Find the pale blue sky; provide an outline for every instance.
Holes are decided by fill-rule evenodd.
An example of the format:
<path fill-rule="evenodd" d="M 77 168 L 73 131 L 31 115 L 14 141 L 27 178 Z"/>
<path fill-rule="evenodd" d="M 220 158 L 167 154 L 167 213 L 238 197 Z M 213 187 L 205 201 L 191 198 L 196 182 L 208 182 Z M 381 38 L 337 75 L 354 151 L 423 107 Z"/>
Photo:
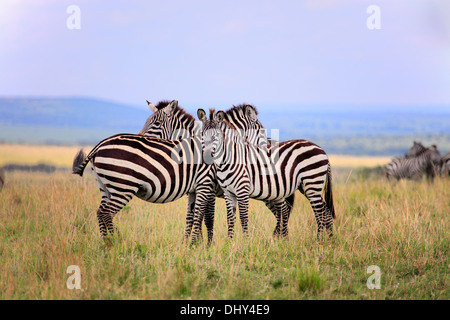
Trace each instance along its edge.
<path fill-rule="evenodd" d="M 145 107 L 145 100 L 178 99 L 181 105 L 204 104 L 219 107 L 246 102 L 265 108 L 287 104 L 348 104 L 367 105 L 450 104 L 450 1 L 388 0 L 228 1 L 110 1 L 2 0 L 0 6 L 0 96 L 82 96 L 100 98 Z M 66 27 L 67 7 L 74 4 L 81 9 L 81 30 L 70 30 Z M 368 5 L 378 5 L 381 10 L 381 30 L 369 30 L 366 26 Z"/>

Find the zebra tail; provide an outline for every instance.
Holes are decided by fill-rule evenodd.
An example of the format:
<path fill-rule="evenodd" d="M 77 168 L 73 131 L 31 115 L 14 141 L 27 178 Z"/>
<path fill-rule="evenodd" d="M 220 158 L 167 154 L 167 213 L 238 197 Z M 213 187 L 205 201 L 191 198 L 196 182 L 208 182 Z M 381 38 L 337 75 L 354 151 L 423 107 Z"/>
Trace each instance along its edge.
<path fill-rule="evenodd" d="M 332 191 L 332 183 L 331 168 L 330 164 L 328 164 L 327 175 L 327 180 L 325 188 L 325 202 L 329 210 L 332 215 L 333 219 L 336 219 L 334 205 Z"/>
<path fill-rule="evenodd" d="M 80 150 L 76 155 L 73 162 L 72 171 L 73 174 L 77 174 L 81 176 L 82 176 L 85 168 L 87 164 L 90 160 L 90 158 L 87 158 L 85 153 L 84 153 L 83 149 L 80 149 Z"/>

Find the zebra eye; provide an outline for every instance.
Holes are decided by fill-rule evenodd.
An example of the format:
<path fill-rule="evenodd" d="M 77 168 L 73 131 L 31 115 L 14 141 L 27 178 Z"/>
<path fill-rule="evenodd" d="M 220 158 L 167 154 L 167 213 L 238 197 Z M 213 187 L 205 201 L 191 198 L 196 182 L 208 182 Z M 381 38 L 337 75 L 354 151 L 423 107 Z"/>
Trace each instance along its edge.
<path fill-rule="evenodd" d="M 158 121 L 155 121 L 154 124 L 154 125 L 158 127 L 162 124 Z"/>

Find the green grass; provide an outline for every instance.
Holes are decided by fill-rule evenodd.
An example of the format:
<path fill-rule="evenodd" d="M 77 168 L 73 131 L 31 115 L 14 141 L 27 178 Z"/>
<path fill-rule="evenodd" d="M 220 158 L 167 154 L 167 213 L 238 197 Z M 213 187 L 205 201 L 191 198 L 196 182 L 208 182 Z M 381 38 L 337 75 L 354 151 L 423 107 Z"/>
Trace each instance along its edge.
<path fill-rule="evenodd" d="M 213 244 L 208 248 L 204 242 L 193 247 L 182 243 L 185 220 L 186 198 L 164 205 L 147 203 L 135 198 L 114 220 L 121 234 L 107 241 L 100 239 L 96 217 L 100 194 L 93 178 L 88 174 L 82 178 L 68 174 L 10 173 L 6 176 L 7 183 L 0 194 L 0 298 L 5 299 L 449 299 L 449 247 L 450 179 L 437 179 L 435 183 L 403 181 L 396 183 L 387 183 L 384 179 L 373 177 L 365 179 L 359 175 L 342 172 L 337 174 L 333 188 L 337 218 L 334 238 L 320 241 L 316 240 L 316 225 L 311 207 L 299 192 L 289 224 L 289 240 L 274 239 L 272 235 L 275 219 L 262 202 L 251 200 L 249 212 L 249 237 L 244 239 L 238 220 L 235 239 L 230 241 L 226 234 L 225 200 L 217 199 Z M 65 284 L 69 276 L 66 272 L 69 265 L 78 265 L 81 270 L 81 290 L 69 290 Z M 366 285 L 369 275 L 366 271 L 371 264 L 381 268 L 381 289 L 369 290 Z"/>

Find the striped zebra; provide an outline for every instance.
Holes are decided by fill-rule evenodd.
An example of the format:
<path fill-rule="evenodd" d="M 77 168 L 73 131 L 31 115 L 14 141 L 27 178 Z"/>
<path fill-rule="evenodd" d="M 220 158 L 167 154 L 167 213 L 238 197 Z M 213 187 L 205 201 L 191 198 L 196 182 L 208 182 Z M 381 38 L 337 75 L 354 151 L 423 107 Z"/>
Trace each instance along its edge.
<path fill-rule="evenodd" d="M 406 179 L 419 180 L 425 175 L 429 181 L 433 182 L 435 176 L 441 166 L 442 161 L 440 153 L 436 145 L 424 149 L 420 148 L 421 149 L 414 157 L 412 152 L 408 153 L 408 158 L 399 157 L 392 160 L 385 168 L 385 175 L 389 180 L 394 179 L 398 180 L 406 178 Z"/>
<path fill-rule="evenodd" d="M 435 171 L 440 175 L 450 175 L 450 153 L 447 153 L 447 154 L 441 157 L 441 161 L 440 165 L 436 163 L 435 165 L 438 165 L 438 168 L 435 167 Z M 414 141 L 412 146 L 405 154 L 405 158 L 410 158 L 414 157 L 428 149 L 419 142 Z"/>
<path fill-rule="evenodd" d="M 287 237 L 288 210 L 285 199 L 294 194 L 297 189 L 306 196 L 313 208 L 318 226 L 318 233 L 321 234 L 324 228 L 332 235 L 333 220 L 335 216 L 333 203 L 331 183 L 331 168 L 325 151 L 313 143 L 306 140 L 292 140 L 280 143 L 268 149 L 262 148 L 249 143 L 239 135 L 233 125 L 224 120 L 225 116 L 223 111 L 215 112 L 211 109 L 209 119 L 203 109 L 199 109 L 197 113 L 199 120 L 203 122 L 202 133 L 202 147 L 206 161 L 214 161 L 217 167 L 217 177 L 219 185 L 224 191 L 227 208 L 228 235 L 233 236 L 236 212 L 234 209 L 238 203 L 242 227 L 246 235 L 248 231 L 248 208 L 249 198 L 270 201 L 276 206 L 277 214 L 281 220 L 281 234 Z M 197 234 L 196 224 L 194 224 L 193 237 Z M 325 189 L 325 202 L 320 193 Z"/>
<path fill-rule="evenodd" d="M 178 102 L 175 100 L 171 102 L 165 101 L 159 102 L 156 106 L 148 102 L 150 109 L 153 113 L 147 120 L 144 126 L 139 133 L 144 135 L 173 140 L 182 137 L 189 137 L 200 133 L 200 128 L 195 121 L 194 117 L 178 106 Z M 237 106 L 234 106 L 225 112 L 225 119 L 239 129 L 239 133 L 246 139 L 254 144 L 259 144 L 263 145 L 267 144 L 267 139 L 264 128 L 257 117 L 258 111 L 254 106 L 245 103 Z M 189 197 L 186 219 L 186 225 L 185 238 L 189 237 L 193 222 L 194 214 L 193 208 L 195 203 L 193 197 Z M 265 204 L 274 214 L 278 221 L 274 231 L 274 235 L 279 235 L 280 231 L 279 218 L 277 217 L 274 203 L 266 201 Z M 294 194 L 286 199 L 289 210 L 288 215 L 290 214 L 294 201 Z M 207 214 L 214 215 L 215 199 L 208 206 Z M 215 196 L 223 198 L 223 190 L 218 188 Z"/>
<path fill-rule="evenodd" d="M 113 218 L 134 196 L 152 203 L 167 203 L 178 199 L 186 194 L 195 195 L 195 206 L 194 211 L 196 215 L 203 215 L 207 205 L 215 194 L 216 187 L 215 166 L 203 162 L 202 155 L 201 139 L 196 136 L 176 141 L 167 140 L 130 134 L 120 134 L 105 139 L 95 146 L 87 156 L 80 150 L 74 160 L 72 172 L 81 176 L 87 164 L 91 161 L 91 168 L 99 186 L 102 197 L 97 214 L 100 232 L 103 237 L 110 233 L 114 233 Z M 205 223 L 208 230 L 208 243 L 212 242 L 213 232 L 213 222 L 205 217 Z"/>

